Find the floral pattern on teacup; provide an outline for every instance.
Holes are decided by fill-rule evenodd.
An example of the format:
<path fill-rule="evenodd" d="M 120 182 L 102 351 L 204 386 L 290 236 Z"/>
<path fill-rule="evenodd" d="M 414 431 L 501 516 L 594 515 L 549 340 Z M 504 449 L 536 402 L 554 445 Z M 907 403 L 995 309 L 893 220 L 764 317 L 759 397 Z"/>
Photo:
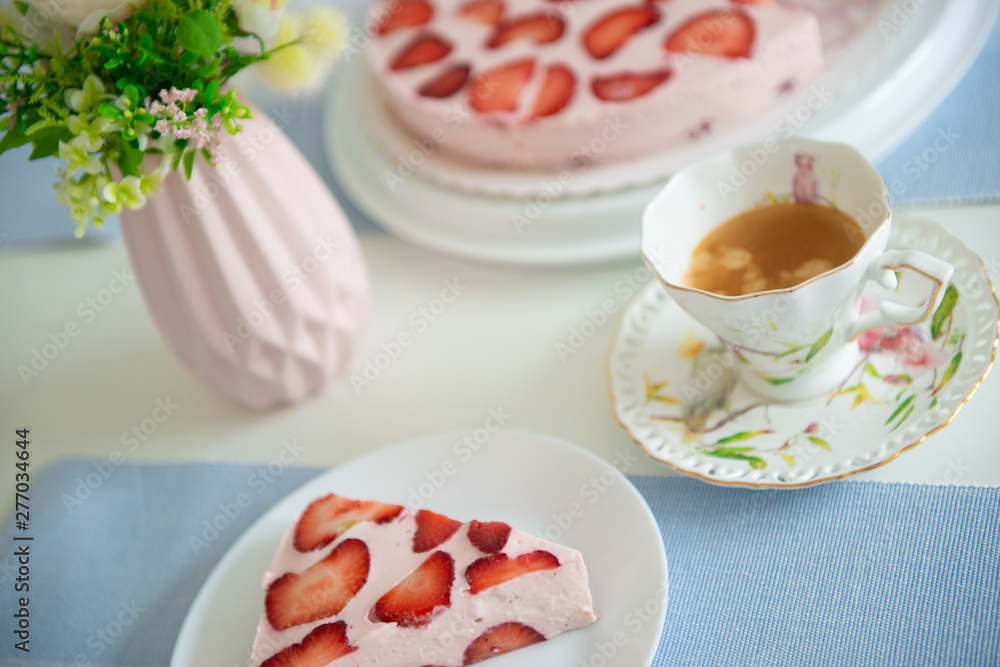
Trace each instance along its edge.
<path fill-rule="evenodd" d="M 793 155 L 795 169 L 791 184 L 791 192 L 780 194 L 767 191 L 763 199 L 758 204 L 762 206 L 792 203 L 807 203 L 823 205 L 838 208 L 838 190 L 841 180 L 840 168 L 829 169 L 824 167 L 817 167 L 815 155 L 801 150 Z"/>
<path fill-rule="evenodd" d="M 735 358 L 721 346 L 698 338 L 692 330 L 676 350 L 677 356 L 690 361 L 689 379 L 679 386 L 671 388 L 669 382 L 644 373 L 647 403 L 662 406 L 654 411 L 653 419 L 668 423 L 683 432 L 683 441 L 690 444 L 693 454 L 741 462 L 758 471 L 780 462 L 792 467 L 816 449 L 832 450 L 823 425 L 815 421 L 803 424 L 800 431 L 789 437 L 777 434 L 768 415 L 770 404 L 760 399 L 741 405 L 732 405 L 730 400 L 737 384 Z M 937 395 L 956 373 L 962 362 L 965 333 L 954 324 L 953 312 L 960 299 L 958 289 L 949 285 L 943 300 L 930 321 L 919 326 L 896 329 L 874 329 L 864 333 L 858 341 L 862 356 L 848 377 L 827 396 L 827 405 L 849 402 L 849 411 L 866 410 L 885 414 L 879 420 L 888 435 L 902 426 L 914 414 L 937 406 Z M 821 337 L 810 349 L 800 346 L 787 356 L 804 363 L 824 344 Z M 726 427 L 738 420 L 742 429 L 732 434 Z M 877 302 L 865 301 L 863 311 L 876 308 Z"/>
<path fill-rule="evenodd" d="M 834 335 L 834 326 L 832 322 L 827 326 L 821 327 L 821 333 L 817 333 L 813 341 L 807 344 L 800 344 L 777 337 L 778 327 L 774 322 L 765 318 L 766 327 L 758 327 L 756 333 L 762 342 L 775 349 L 769 351 L 750 347 L 729 341 L 723 341 L 740 362 L 746 364 L 768 360 L 769 373 L 754 372 L 760 379 L 774 386 L 784 385 L 795 380 L 808 370 L 808 364 L 822 352 Z"/>

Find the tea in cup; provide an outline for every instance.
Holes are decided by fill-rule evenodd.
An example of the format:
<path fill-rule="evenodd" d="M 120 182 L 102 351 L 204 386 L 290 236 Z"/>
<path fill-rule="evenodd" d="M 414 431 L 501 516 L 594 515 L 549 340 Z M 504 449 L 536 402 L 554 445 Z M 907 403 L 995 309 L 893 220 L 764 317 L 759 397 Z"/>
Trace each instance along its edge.
<path fill-rule="evenodd" d="M 868 328 L 912 326 L 931 316 L 940 302 L 954 269 L 948 263 L 916 250 L 886 250 L 892 221 L 886 186 L 879 172 L 850 146 L 791 137 L 736 149 L 704 160 L 676 174 L 643 213 L 642 256 L 676 302 L 695 319 L 713 331 L 738 361 L 740 379 L 750 390 L 772 402 L 793 402 L 815 398 L 833 389 L 850 374 L 860 356 L 856 340 Z M 892 299 L 884 300 L 877 311 L 861 314 L 861 297 L 870 280 L 895 291 Z"/>

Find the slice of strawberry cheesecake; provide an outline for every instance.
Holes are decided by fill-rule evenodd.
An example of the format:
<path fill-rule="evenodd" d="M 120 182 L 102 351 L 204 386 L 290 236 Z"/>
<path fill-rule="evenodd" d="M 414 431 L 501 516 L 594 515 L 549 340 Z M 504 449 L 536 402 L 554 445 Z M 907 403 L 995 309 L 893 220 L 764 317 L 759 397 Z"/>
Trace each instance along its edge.
<path fill-rule="evenodd" d="M 580 166 L 647 155 L 700 138 L 718 126 L 741 119 L 797 85 L 805 84 L 822 66 L 824 57 L 818 21 L 812 13 L 766 0 L 373 0 L 368 21 L 372 38 L 365 51 L 373 87 L 389 114 L 423 144 L 431 140 L 439 150 L 477 163 L 512 168 Z"/>
<path fill-rule="evenodd" d="M 364 665 L 383 667 L 452 667 L 472 664 L 592 623 L 598 618 L 593 610 L 586 569 L 578 551 L 537 538 L 500 522 L 461 522 L 423 509 L 414 513 L 398 505 L 354 500 L 331 494 L 312 502 L 284 537 L 264 579 L 265 605 L 252 651 L 251 667 L 352 667 Z"/>

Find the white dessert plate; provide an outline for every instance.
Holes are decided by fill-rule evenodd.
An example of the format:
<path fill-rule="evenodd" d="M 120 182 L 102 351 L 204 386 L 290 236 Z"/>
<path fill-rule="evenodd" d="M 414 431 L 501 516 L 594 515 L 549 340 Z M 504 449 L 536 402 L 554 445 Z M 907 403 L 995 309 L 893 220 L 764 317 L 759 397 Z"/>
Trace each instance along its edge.
<path fill-rule="evenodd" d="M 246 665 L 265 598 L 260 583 L 282 536 L 310 501 L 329 492 L 413 506 L 412 494 L 422 494 L 426 507 L 461 520 L 499 520 L 581 551 L 587 566 L 594 606 L 602 616 L 595 624 L 486 662 L 491 667 L 515 667 L 519 665 L 590 665 L 592 658 L 609 667 L 646 667 L 651 664 L 662 631 L 666 609 L 667 569 L 664 545 L 653 514 L 633 485 L 605 461 L 575 446 L 540 434 L 501 430 L 484 439 L 480 433 L 450 433 L 422 437 L 382 449 L 326 472 L 297 489 L 264 514 L 237 540 L 210 574 L 188 612 L 174 648 L 170 667 L 238 667 Z M 569 506 L 575 502 L 583 507 L 582 514 L 567 521 Z M 455 446 L 466 434 L 480 438 L 476 444 Z M 620 631 L 627 641 L 615 643 L 612 637 Z M 457 470 L 449 477 L 441 468 Z"/>
<path fill-rule="evenodd" d="M 546 175 L 477 168 L 452 161 L 438 152 L 429 153 L 400 131 L 372 101 L 369 88 L 363 85 L 364 63 L 358 58 L 343 69 L 332 88 L 324 123 L 325 148 L 334 172 L 355 203 L 381 226 L 416 244 L 453 255 L 516 264 L 574 264 L 634 257 L 638 250 L 640 212 L 675 169 L 723 148 L 793 131 L 816 139 L 853 144 L 872 162 L 884 157 L 924 121 L 960 79 L 982 47 L 1000 7 L 1000 0 L 950 0 L 938 3 L 912 3 L 920 9 L 907 14 L 900 4 L 882 0 L 878 5 L 882 13 L 843 47 L 816 84 L 824 101 L 819 110 L 810 109 L 810 85 L 740 123 L 675 151 L 625 164 L 597 167 L 572 174 L 568 182 L 560 181 L 557 174 Z M 842 10 L 869 12 L 871 0 L 864 0 Z"/>
<path fill-rule="evenodd" d="M 609 389 L 615 418 L 648 456 L 679 471 L 712 483 L 760 487 L 794 488 L 842 478 L 886 463 L 950 423 L 987 374 L 993 362 L 1000 333 L 1000 306 L 981 259 L 935 223 L 902 213 L 894 215 L 889 248 L 917 248 L 951 263 L 955 270 L 948 296 L 933 318 L 916 328 L 873 330 L 859 337 L 860 355 L 853 373 L 835 390 L 815 401 L 793 405 L 770 404 L 737 385 L 728 398 L 716 393 L 730 390 L 735 360 L 722 352 L 714 335 L 687 315 L 667 294 L 658 281 L 648 285 L 624 312 L 608 364 Z M 890 293 L 885 289 L 868 303 L 871 308 Z M 725 401 L 726 409 L 712 409 Z"/>

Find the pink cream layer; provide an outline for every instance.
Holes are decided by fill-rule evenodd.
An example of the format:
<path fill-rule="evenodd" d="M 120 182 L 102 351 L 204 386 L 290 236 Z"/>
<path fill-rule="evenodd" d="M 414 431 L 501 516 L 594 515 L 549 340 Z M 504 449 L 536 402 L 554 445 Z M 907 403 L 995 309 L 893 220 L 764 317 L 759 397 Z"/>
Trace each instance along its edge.
<path fill-rule="evenodd" d="M 322 560 L 347 538 L 364 540 L 371 556 L 368 581 L 337 616 L 277 631 L 263 614 L 259 622 L 250 665 L 255 667 L 289 645 L 299 643 L 316 626 L 340 620 L 347 622 L 348 641 L 358 650 L 331 663 L 337 667 L 375 666 L 382 667 L 421 667 L 425 665 L 462 665 L 465 648 L 488 628 L 511 621 L 527 624 L 547 638 L 593 623 L 597 618 L 592 606 L 586 570 L 580 552 L 513 529 L 502 552 L 511 558 L 540 549 L 551 552 L 561 563 L 556 569 L 529 573 L 473 595 L 463 573 L 472 562 L 486 556 L 468 541 L 468 524 L 463 524 L 449 540 L 427 553 L 413 553 L 412 546 L 416 525 L 415 516 L 406 510 L 399 518 L 383 524 L 368 522 L 358 523 L 325 547 L 304 554 L 293 547 L 294 527 L 285 535 L 262 582 L 265 589 L 287 572 L 301 572 Z M 451 606 L 424 627 L 412 628 L 376 621 L 371 613 L 378 599 L 411 573 L 436 550 L 448 552 L 455 560 L 455 579 L 451 594 Z"/>
<path fill-rule="evenodd" d="M 698 138 L 718 124 L 744 117 L 792 86 L 805 81 L 822 66 L 823 59 L 818 22 L 811 13 L 793 8 L 746 5 L 725 0 L 672 0 L 647 4 L 639 2 L 615 3 L 601 1 L 553 2 L 546 0 L 504 0 L 504 21 L 542 12 L 558 16 L 566 27 L 560 39 L 540 45 L 527 38 L 515 39 L 496 49 L 486 46 L 497 29 L 462 17 L 461 8 L 468 0 L 426 0 L 434 4 L 430 22 L 374 35 L 365 52 L 376 90 L 391 115 L 417 138 L 430 138 L 446 153 L 481 164 L 513 168 L 550 167 L 610 162 L 651 154 Z M 745 58 L 668 51 L 664 46 L 669 37 L 690 19 L 709 11 L 721 12 L 721 27 L 729 16 L 750 17 L 753 41 Z M 525 58 L 536 61 L 531 77 L 521 89 L 515 111 L 480 113 L 469 104 L 471 83 L 477 75 Z M 655 24 L 637 31 L 608 57 L 597 59 L 584 47 L 586 31 L 616 9 L 651 6 L 660 14 Z M 573 74 L 574 84 L 570 101 L 554 115 L 531 119 L 529 115 L 549 66 L 562 64 Z M 645 94 L 622 101 L 601 100 L 593 91 L 593 80 L 669 70 L 669 78 Z M 392 62 L 416 39 L 427 34 L 439 37 L 452 48 L 445 58 L 405 69 L 391 69 Z M 417 91 L 455 66 L 464 64 L 471 68 L 469 82 L 446 98 L 428 98 Z M 373 22 L 403 0 L 376 0 L 369 14 Z"/>

